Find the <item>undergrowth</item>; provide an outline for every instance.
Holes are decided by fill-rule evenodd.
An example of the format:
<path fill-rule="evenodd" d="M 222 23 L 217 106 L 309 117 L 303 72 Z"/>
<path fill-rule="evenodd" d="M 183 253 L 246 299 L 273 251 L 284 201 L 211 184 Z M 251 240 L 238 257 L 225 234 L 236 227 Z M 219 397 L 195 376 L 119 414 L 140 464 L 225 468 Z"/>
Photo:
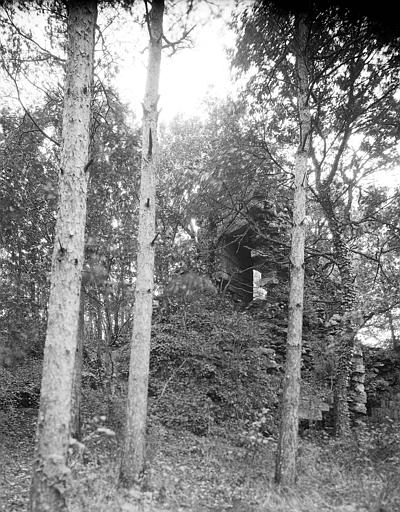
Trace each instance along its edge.
<path fill-rule="evenodd" d="M 211 425 L 206 435 L 198 436 L 186 429 L 165 426 L 157 415 L 152 414 L 149 419 L 148 438 L 148 466 L 140 487 L 128 491 L 117 487 L 121 434 L 112 435 L 113 418 L 91 414 L 96 406 L 92 391 L 91 400 L 85 404 L 84 449 L 71 449 L 72 488 L 69 499 L 71 512 L 150 512 L 179 511 L 288 512 L 395 512 L 400 510 L 400 424 L 388 420 L 380 424 L 370 424 L 356 430 L 350 440 L 340 441 L 319 432 L 300 440 L 297 483 L 292 489 L 278 489 L 273 482 L 276 437 L 254 436 L 247 422 L 230 429 L 230 425 Z M 3 431 L 0 503 L 2 512 L 27 511 L 27 504 L 35 421 L 34 415 L 13 410 L 19 419 L 13 422 L 13 430 Z M 254 423 L 268 421 L 268 410 Z"/>
<path fill-rule="evenodd" d="M 229 302 L 213 296 L 193 302 L 170 303 L 156 312 L 153 332 L 149 397 L 147 468 L 140 486 L 128 491 L 117 487 L 121 442 L 125 413 L 125 390 L 129 353 L 121 346 L 117 370 L 120 378 L 114 396 L 108 395 L 89 361 L 85 361 L 87 379 L 83 393 L 83 444 L 71 446 L 70 460 L 72 484 L 69 500 L 70 512 L 181 512 L 226 511 L 243 512 L 400 512 L 400 424 L 387 419 L 358 428 L 350 439 L 339 441 L 322 431 L 312 433 L 300 439 L 297 484 L 291 489 L 277 488 L 273 481 L 278 423 L 278 408 L 281 377 L 277 334 L 272 337 L 270 319 L 255 321 L 247 311 L 236 311 Z M 36 410 L 17 408 L 33 397 L 40 372 L 36 368 L 31 377 L 22 367 L 14 381 L 7 373 L 0 377 L 7 385 L 0 394 L 2 426 L 0 508 L 2 512 L 26 511 L 27 506 Z"/>
<path fill-rule="evenodd" d="M 232 434 L 226 435 L 220 430 L 201 437 L 185 431 L 166 428 L 158 423 L 149 429 L 149 465 L 140 487 L 129 491 L 117 489 L 117 481 L 119 454 L 118 441 L 114 439 L 100 440 L 98 446 L 90 446 L 91 460 L 84 463 L 77 460 L 74 472 L 75 482 L 72 504 L 72 512 L 95 511 L 189 511 L 280 512 L 356 512 L 394 512 L 400 510 L 400 485 L 399 446 L 393 444 L 390 452 L 383 453 L 379 448 L 390 430 L 390 439 L 399 438 L 398 429 L 399 425 L 369 426 L 359 430 L 351 439 L 345 442 L 327 438 L 301 439 L 298 461 L 298 483 L 291 489 L 277 488 L 273 481 L 276 443 L 272 440 L 266 443 L 234 443 Z"/>

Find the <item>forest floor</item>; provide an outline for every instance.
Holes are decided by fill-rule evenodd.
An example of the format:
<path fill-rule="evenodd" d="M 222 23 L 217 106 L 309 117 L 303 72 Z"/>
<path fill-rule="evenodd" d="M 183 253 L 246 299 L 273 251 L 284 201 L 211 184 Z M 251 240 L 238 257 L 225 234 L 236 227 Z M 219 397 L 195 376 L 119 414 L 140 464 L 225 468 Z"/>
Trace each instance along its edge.
<path fill-rule="evenodd" d="M 255 446 L 241 446 L 225 435 L 213 433 L 205 437 L 198 437 L 186 431 L 168 429 L 158 424 L 151 426 L 148 440 L 149 468 L 140 488 L 129 491 L 118 489 L 116 484 L 120 451 L 117 438 L 106 433 L 91 435 L 86 444 L 86 452 L 71 454 L 72 488 L 69 498 L 70 512 L 181 512 L 225 511 L 240 512 L 400 512 L 400 471 L 398 460 L 387 459 L 385 463 L 374 467 L 371 454 L 360 448 L 360 440 L 347 446 L 330 439 L 320 440 L 301 439 L 299 459 L 299 478 L 295 488 L 278 490 L 273 483 L 275 443 L 271 442 Z M 0 512 L 27 511 L 36 411 L 27 409 L 19 409 L 10 414 L 3 414 L 0 432 Z"/>

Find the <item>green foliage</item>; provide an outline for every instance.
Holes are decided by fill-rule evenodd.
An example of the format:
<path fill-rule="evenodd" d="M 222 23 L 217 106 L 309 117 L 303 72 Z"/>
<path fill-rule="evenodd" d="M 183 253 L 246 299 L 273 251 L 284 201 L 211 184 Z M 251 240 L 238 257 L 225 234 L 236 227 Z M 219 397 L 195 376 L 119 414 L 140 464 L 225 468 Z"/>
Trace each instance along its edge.
<path fill-rule="evenodd" d="M 227 243 L 225 234 L 243 228 L 237 236 L 245 246 L 248 238 L 256 238 L 260 249 L 266 248 L 267 258 L 282 261 L 290 215 L 287 204 L 290 193 L 284 186 L 286 178 L 280 174 L 273 161 L 267 157 L 263 143 L 262 136 L 247 118 L 241 104 L 228 101 L 210 102 L 208 119 L 202 122 L 196 119 L 185 120 L 178 118 L 161 133 L 161 163 L 162 173 L 159 178 L 158 209 L 157 269 L 156 274 L 158 282 L 164 284 L 170 274 L 179 271 L 195 270 L 210 275 L 219 270 L 217 261 Z M 244 241 L 247 231 L 252 234 Z"/>
<path fill-rule="evenodd" d="M 9 367 L 19 363 L 24 357 L 41 354 L 45 325 L 44 311 L 46 307 L 48 290 L 48 279 L 54 223 L 55 197 L 52 193 L 56 177 L 53 154 L 44 155 L 45 138 L 35 127 L 30 119 L 4 109 L 0 116 L 2 150 L 0 156 L 0 281 L 0 300 L 2 307 L 0 314 L 1 342 L 8 351 L 8 357 L 5 363 Z M 45 125 L 52 124 L 52 115 L 39 108 L 35 112 L 36 117 Z"/>
<path fill-rule="evenodd" d="M 276 421 L 276 408 L 279 379 L 270 367 L 268 358 L 259 349 L 267 344 L 262 332 L 248 313 L 235 311 L 231 302 L 214 293 L 206 294 L 203 290 L 192 293 L 185 304 L 169 301 L 167 310 L 161 305 L 155 315 L 151 353 L 150 410 L 153 417 L 167 426 L 186 428 L 199 435 L 206 435 L 216 426 L 221 426 L 229 431 L 231 425 L 238 424 L 247 419 L 252 419 L 258 410 L 269 407 L 275 412 L 271 417 L 271 422 Z M 126 359 L 122 366 L 127 364 Z"/>

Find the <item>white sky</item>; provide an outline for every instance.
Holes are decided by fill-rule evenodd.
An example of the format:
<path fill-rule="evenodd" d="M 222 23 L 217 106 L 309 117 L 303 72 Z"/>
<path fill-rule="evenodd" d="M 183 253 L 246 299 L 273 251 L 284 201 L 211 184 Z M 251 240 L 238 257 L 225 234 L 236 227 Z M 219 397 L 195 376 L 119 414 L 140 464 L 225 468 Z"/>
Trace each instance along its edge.
<path fill-rule="evenodd" d="M 163 50 L 160 81 L 160 121 L 168 121 L 179 113 L 188 117 L 201 114 L 201 103 L 204 98 L 211 96 L 222 98 L 227 96 L 232 89 L 232 82 L 230 72 L 230 65 L 226 55 L 226 50 L 233 47 L 235 39 L 234 33 L 227 26 L 235 2 L 226 0 L 216 4 L 222 8 L 221 17 L 215 17 L 206 4 L 200 4 L 197 14 L 201 19 L 189 36 L 193 43 L 192 47 L 178 50 L 174 55 L 168 56 L 169 50 Z M 138 116 L 141 117 L 141 104 L 144 92 L 147 60 L 147 51 L 141 52 L 146 48 L 148 36 L 146 27 L 141 28 L 138 24 L 133 23 L 131 16 L 122 16 L 109 31 L 108 38 L 118 49 L 119 72 L 116 83 L 123 100 L 127 102 Z M 176 29 L 175 38 L 169 34 L 169 28 L 173 21 L 167 15 L 164 21 L 165 33 L 170 40 L 179 38 L 180 29 Z M 193 26 L 194 20 L 189 18 L 188 27 Z"/>
<path fill-rule="evenodd" d="M 396 167 L 390 171 L 380 171 L 382 172 L 377 171 L 369 180 L 370 184 L 376 184 L 379 186 L 383 186 L 391 188 L 395 188 L 400 186 L 400 167 Z"/>
<path fill-rule="evenodd" d="M 206 114 L 201 102 L 208 97 L 225 98 L 235 90 L 230 72 L 230 65 L 225 51 L 234 46 L 235 36 L 228 26 L 235 4 L 234 0 L 217 0 L 213 3 L 218 7 L 220 16 L 216 16 L 216 9 L 203 2 L 197 5 L 197 12 L 187 21 L 190 28 L 196 19 L 197 25 L 191 33 L 192 47 L 180 50 L 172 56 L 168 56 L 168 51 L 163 51 L 160 85 L 160 122 L 167 122 L 180 113 L 187 117 Z M 108 27 L 108 17 L 115 15 L 116 10 L 111 9 L 100 14 L 98 24 L 103 30 L 107 46 L 112 53 L 119 71 L 114 82 L 124 102 L 128 103 L 140 121 L 142 114 L 142 101 L 144 93 L 147 59 L 147 45 L 148 37 L 147 28 L 134 21 L 134 17 L 143 21 L 144 9 L 142 2 L 138 2 L 136 10 L 133 15 L 121 12 L 114 22 Z M 400 186 L 400 169 L 396 168 L 391 172 L 378 172 L 370 181 L 390 187 Z M 36 37 L 43 36 L 43 17 L 30 13 L 29 28 L 34 31 Z M 167 13 L 164 21 L 165 33 L 172 40 L 177 38 L 183 29 L 175 26 L 175 34 L 171 36 L 171 28 L 176 21 Z M 186 0 L 177 0 L 177 6 L 171 9 L 172 16 L 181 7 L 183 20 L 186 4 Z M 240 7 L 246 6 L 251 0 L 240 1 Z M 9 92 L 0 85 L 4 98 Z M 27 105 L 31 95 L 24 94 Z M 46 47 L 45 38 L 40 42 Z"/>
<path fill-rule="evenodd" d="M 232 88 L 229 62 L 226 55 L 226 49 L 234 47 L 235 35 L 228 27 L 235 4 L 234 0 L 219 0 L 215 2 L 216 7 L 210 6 L 205 2 L 195 3 L 196 7 L 188 19 L 187 23 L 189 28 L 196 24 L 190 35 L 192 47 L 178 50 L 174 55 L 169 56 L 169 49 L 163 50 L 160 80 L 160 121 L 168 121 L 178 114 L 183 114 L 188 117 L 201 113 L 200 108 L 202 100 L 208 96 L 226 97 Z M 117 77 L 110 80 L 120 93 L 123 99 L 141 120 L 146 75 L 148 34 L 147 27 L 140 23 L 144 16 L 144 2 L 137 2 L 133 15 L 120 9 L 110 8 L 99 13 L 98 23 L 104 36 L 106 47 L 111 53 L 118 70 Z M 42 14 L 31 11 L 29 17 L 25 14 L 18 15 L 18 22 L 26 31 L 31 30 L 34 39 L 44 47 L 54 51 L 45 35 L 45 18 Z M 169 15 L 167 9 L 164 19 L 164 32 L 170 40 L 177 40 L 182 33 L 181 23 L 172 17 L 177 11 L 182 13 L 182 20 L 185 20 L 186 0 L 178 0 L 176 4 Z M 28 85 L 26 89 L 21 82 L 21 92 L 25 105 L 34 104 L 37 93 Z M 12 84 L 1 82 L 0 87 L 4 96 L 16 97 Z M 98 43 L 96 55 L 101 56 L 101 50 Z M 109 25 L 110 18 L 116 19 Z"/>

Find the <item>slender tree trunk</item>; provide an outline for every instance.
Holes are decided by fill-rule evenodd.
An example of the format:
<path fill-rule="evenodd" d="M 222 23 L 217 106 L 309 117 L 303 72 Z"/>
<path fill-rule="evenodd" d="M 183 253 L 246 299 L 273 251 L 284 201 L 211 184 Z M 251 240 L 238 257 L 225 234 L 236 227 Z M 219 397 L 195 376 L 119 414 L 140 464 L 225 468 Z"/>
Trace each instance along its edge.
<path fill-rule="evenodd" d="M 334 405 L 333 409 L 334 413 L 334 432 L 337 437 L 342 437 L 347 436 L 350 432 L 350 416 L 348 400 L 349 368 L 351 356 L 347 353 L 342 355 L 339 359 L 336 372 L 336 376 L 334 382 Z"/>
<path fill-rule="evenodd" d="M 80 304 L 79 317 L 76 352 L 73 379 L 72 407 L 71 412 L 71 436 L 79 440 L 81 439 L 81 399 L 82 377 L 83 350 L 84 342 L 84 297 L 83 292 L 81 289 Z"/>
<path fill-rule="evenodd" d="M 333 334 L 338 340 L 339 352 L 337 356 L 337 364 L 334 385 L 334 427 L 335 435 L 339 437 L 347 436 L 350 432 L 351 424 L 359 424 L 362 416 L 366 414 L 366 395 L 364 387 L 365 372 L 361 347 L 357 347 L 355 339 L 358 328 L 358 323 L 355 312 L 356 294 L 349 250 L 345 241 L 343 230 L 334 212 L 329 192 L 325 190 L 319 190 L 320 203 L 324 211 L 332 235 L 334 256 L 338 267 L 340 278 L 340 308 L 341 322 L 334 330 Z"/>
<path fill-rule="evenodd" d="M 159 156 L 157 132 L 158 113 L 157 108 L 161 57 L 163 26 L 164 0 L 153 0 L 148 22 L 150 35 L 149 54 L 146 89 L 143 107 L 142 155 L 139 218 L 137 269 L 134 314 L 127 407 L 127 419 L 122 460 L 120 471 L 120 483 L 125 486 L 132 486 L 144 468 L 145 454 L 145 432 L 146 426 L 151 324 L 154 277 L 155 208 L 155 185 Z"/>
<path fill-rule="evenodd" d="M 334 387 L 334 421 L 335 435 L 340 437 L 348 435 L 350 431 L 350 415 L 348 399 L 348 392 L 350 369 L 354 339 L 355 334 L 352 328 L 350 319 L 354 306 L 354 288 L 351 270 L 351 264 L 341 236 L 333 230 L 333 237 L 335 248 L 335 254 L 338 264 L 341 281 L 341 310 L 342 320 L 338 334 L 340 341 L 340 350 Z"/>
<path fill-rule="evenodd" d="M 333 241 L 335 259 L 337 263 L 340 277 L 341 292 L 340 301 L 340 314 L 342 319 L 340 324 L 336 330 L 335 335 L 339 339 L 340 352 L 338 355 L 336 373 L 334 385 L 334 427 L 335 435 L 339 437 L 347 436 L 350 432 L 351 423 L 350 419 L 349 396 L 349 380 L 354 347 L 354 342 L 357 329 L 354 323 L 353 317 L 356 295 L 355 297 L 354 279 L 351 267 L 351 262 L 348 249 L 344 239 L 344 235 L 336 218 L 329 197 L 320 203 L 321 204 L 327 217 L 330 230 L 332 235 Z"/>
<path fill-rule="evenodd" d="M 66 510 L 66 492 L 68 481 L 67 454 L 69 442 L 74 364 L 77 339 L 81 278 L 84 256 L 84 237 L 86 213 L 87 176 L 86 169 L 88 161 L 91 99 L 92 94 L 94 42 L 97 7 L 95 1 L 77 2 L 73 1 L 68 4 L 68 51 L 63 119 L 62 148 L 59 184 L 60 196 L 55 235 L 44 359 L 36 447 L 31 488 L 30 505 L 31 512 L 58 512 Z"/>
<path fill-rule="evenodd" d="M 293 210 L 293 223 L 290 260 L 291 270 L 289 301 L 289 312 L 285 371 L 280 432 L 277 455 L 275 479 L 278 484 L 289 485 L 294 483 L 296 476 L 296 457 L 298 441 L 298 411 L 300 396 L 303 307 L 304 283 L 304 256 L 307 180 L 307 162 L 309 154 L 311 122 L 310 108 L 308 103 L 309 91 L 309 79 L 306 54 L 307 50 L 308 28 L 305 21 L 304 16 L 299 17 L 295 43 L 297 52 L 296 62 L 298 86 L 298 106 L 300 129 L 300 141 L 295 163 L 295 182 Z"/>

